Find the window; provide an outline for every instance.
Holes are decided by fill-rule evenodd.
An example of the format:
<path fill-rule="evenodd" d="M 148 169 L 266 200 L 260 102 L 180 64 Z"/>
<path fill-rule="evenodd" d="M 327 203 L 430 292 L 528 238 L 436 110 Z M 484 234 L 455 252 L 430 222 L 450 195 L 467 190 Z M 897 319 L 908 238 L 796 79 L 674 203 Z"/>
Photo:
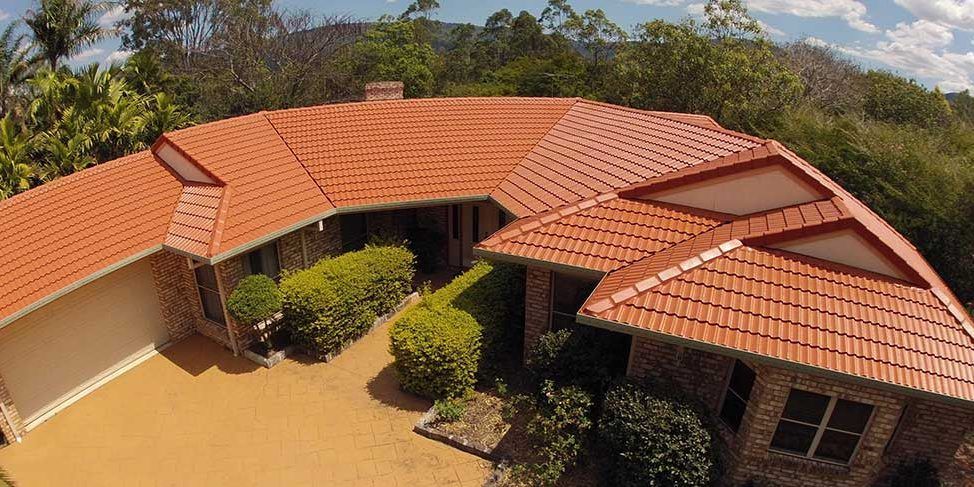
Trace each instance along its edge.
<path fill-rule="evenodd" d="M 597 281 L 579 278 L 553 272 L 552 295 L 552 330 L 558 330 L 573 325 L 578 311 L 595 288 Z"/>
<path fill-rule="evenodd" d="M 472 208 L 472 237 L 471 235 L 472 242 L 476 243 L 480 241 L 480 210 L 479 206 L 474 205 Z"/>
<path fill-rule="evenodd" d="M 203 311 L 204 317 L 209 320 L 226 326 L 223 307 L 214 267 L 209 265 L 201 265 L 195 269 L 195 275 Z"/>
<path fill-rule="evenodd" d="M 451 205 L 451 222 L 452 220 L 451 229 L 452 237 L 455 241 L 460 239 L 461 211 L 461 205 Z"/>
<path fill-rule="evenodd" d="M 771 443 L 771 449 L 815 459 L 845 464 L 849 462 L 856 450 L 873 411 L 873 406 L 796 389 L 792 389 Z"/>
<path fill-rule="evenodd" d="M 243 264 L 246 275 L 262 274 L 277 280 L 280 275 L 280 268 L 277 243 L 275 242 L 252 251 L 245 255 Z"/>
<path fill-rule="evenodd" d="M 745 412 L 754 383 L 755 379 L 755 372 L 740 361 L 735 361 L 731 375 L 720 411 L 719 416 L 723 422 L 729 426 L 734 432 L 738 431 Z"/>
<path fill-rule="evenodd" d="M 363 213 L 357 214 L 348 214 L 339 216 L 339 222 L 342 241 L 342 248 L 345 252 L 362 249 L 367 241 L 367 215 Z"/>

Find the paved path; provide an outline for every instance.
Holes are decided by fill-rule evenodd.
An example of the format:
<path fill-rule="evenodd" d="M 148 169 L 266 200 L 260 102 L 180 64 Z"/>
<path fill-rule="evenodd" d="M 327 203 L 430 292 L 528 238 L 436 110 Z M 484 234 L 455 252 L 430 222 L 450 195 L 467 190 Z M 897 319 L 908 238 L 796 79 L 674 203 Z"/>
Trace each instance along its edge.
<path fill-rule="evenodd" d="M 193 336 L 126 373 L 32 431 L 22 443 L 0 450 L 0 463 L 22 487 L 63 486 L 330 486 L 481 486 L 490 466 L 484 461 L 414 434 L 411 427 L 430 403 L 399 391 L 387 349 L 388 325 L 384 325 L 327 364 L 288 360 L 269 371 L 231 354 L 205 338 Z"/>

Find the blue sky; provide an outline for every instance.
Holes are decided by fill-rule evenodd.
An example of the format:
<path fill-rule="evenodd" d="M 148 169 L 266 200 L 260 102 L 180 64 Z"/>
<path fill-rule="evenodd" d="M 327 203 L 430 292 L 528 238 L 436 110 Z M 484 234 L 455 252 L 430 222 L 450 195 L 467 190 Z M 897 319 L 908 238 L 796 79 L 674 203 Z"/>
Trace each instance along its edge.
<path fill-rule="evenodd" d="M 762 22 L 773 39 L 780 41 L 799 41 L 826 44 L 866 66 L 888 69 L 949 92 L 974 87 L 974 0 L 745 0 L 754 16 Z M 578 11 L 600 7 L 616 22 L 626 28 L 657 18 L 678 20 L 689 15 L 698 15 L 702 8 L 701 0 L 573 0 L 572 4 Z M 547 0 L 440 0 L 442 7 L 436 16 L 440 20 L 481 24 L 490 13 L 503 8 L 514 11 L 527 10 L 538 16 Z M 324 2 L 309 0 L 278 0 L 283 6 L 310 10 L 322 14 L 345 13 L 361 19 L 374 19 L 383 14 L 399 14 L 411 0 L 332 0 Z M 111 40 L 95 46 L 71 62 L 81 64 L 124 58 L 125 53 L 118 50 L 118 40 Z M 32 0 L 9 0 L 0 5 L 0 27 L 16 19 L 32 6 Z M 104 20 L 110 22 L 118 12 L 111 12 Z"/>

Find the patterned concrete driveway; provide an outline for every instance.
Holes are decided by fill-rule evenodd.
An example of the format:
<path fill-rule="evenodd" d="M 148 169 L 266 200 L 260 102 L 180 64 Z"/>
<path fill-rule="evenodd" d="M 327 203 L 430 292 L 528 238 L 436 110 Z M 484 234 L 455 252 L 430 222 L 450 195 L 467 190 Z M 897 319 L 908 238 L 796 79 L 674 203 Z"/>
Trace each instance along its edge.
<path fill-rule="evenodd" d="M 20 486 L 249 486 L 418 486 L 436 485 L 468 486 L 482 485 L 490 465 L 482 460 L 414 434 L 411 427 L 430 403 L 400 392 L 390 364 L 386 324 L 327 364 L 288 360 L 269 371 L 236 357 L 203 337 L 191 337 L 124 374 L 32 431 L 22 443 L 0 450 L 0 463 Z"/>

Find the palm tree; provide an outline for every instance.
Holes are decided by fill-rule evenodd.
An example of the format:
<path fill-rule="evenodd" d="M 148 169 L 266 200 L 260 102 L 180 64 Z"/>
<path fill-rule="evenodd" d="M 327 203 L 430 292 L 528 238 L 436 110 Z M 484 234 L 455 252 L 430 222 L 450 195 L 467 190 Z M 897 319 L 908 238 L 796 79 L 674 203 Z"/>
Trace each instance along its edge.
<path fill-rule="evenodd" d="M 18 22 L 13 22 L 0 33 L 0 117 L 13 110 L 21 100 L 26 82 L 33 72 L 36 64 L 28 55 L 28 48 L 25 42 L 26 35 L 16 33 Z"/>
<path fill-rule="evenodd" d="M 103 27 L 98 23 L 98 17 L 110 8 L 110 4 L 106 2 L 97 2 L 90 0 L 39 0 L 39 10 L 29 10 L 25 16 L 25 22 L 33 33 L 35 45 L 41 57 L 48 63 L 51 70 L 57 70 L 60 61 L 78 54 L 87 47 L 116 34 L 114 30 Z"/>
<path fill-rule="evenodd" d="M 6 198 L 18 192 L 28 189 L 34 172 L 30 162 L 31 139 L 26 130 L 16 124 L 9 113 L 0 122 L 0 199 Z"/>

